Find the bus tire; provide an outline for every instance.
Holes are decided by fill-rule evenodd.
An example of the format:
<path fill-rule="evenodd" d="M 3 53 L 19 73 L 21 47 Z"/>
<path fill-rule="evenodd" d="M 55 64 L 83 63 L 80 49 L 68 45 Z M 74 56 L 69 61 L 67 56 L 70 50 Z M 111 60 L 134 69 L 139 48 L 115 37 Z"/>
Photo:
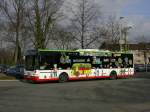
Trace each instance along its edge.
<path fill-rule="evenodd" d="M 69 78 L 67 73 L 64 72 L 60 74 L 59 77 L 59 82 L 62 83 L 67 82 Z"/>
<path fill-rule="evenodd" d="M 110 80 L 113 80 L 117 79 L 117 75 L 116 71 L 112 71 L 110 74 Z"/>

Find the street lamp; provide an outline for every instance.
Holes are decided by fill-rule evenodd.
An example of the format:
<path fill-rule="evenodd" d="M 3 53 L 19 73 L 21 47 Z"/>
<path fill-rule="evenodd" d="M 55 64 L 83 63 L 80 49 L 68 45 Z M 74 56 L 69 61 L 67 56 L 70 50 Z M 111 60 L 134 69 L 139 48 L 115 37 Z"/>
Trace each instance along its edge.
<path fill-rule="evenodd" d="M 127 39 L 127 35 L 128 31 L 133 27 L 131 26 L 124 26 L 122 25 L 122 21 L 124 18 L 125 17 L 120 17 L 119 19 L 119 23 L 120 37 L 119 43 L 120 45 L 120 51 L 122 52 L 124 49 L 125 53 L 128 49 Z M 126 45 L 124 47 L 121 45 Z"/>
<path fill-rule="evenodd" d="M 133 27 L 131 26 L 126 26 L 128 27 L 124 27 L 123 30 L 124 35 L 124 39 L 125 49 L 124 47 L 125 53 L 128 49 L 127 37 L 128 35 L 127 36 L 128 31 Z"/>
<path fill-rule="evenodd" d="M 123 46 L 124 42 L 122 38 L 122 19 L 124 19 L 124 17 L 120 17 L 119 20 L 119 28 L 120 32 L 119 30 L 120 34 L 120 38 L 119 42 L 120 46 L 120 50 L 122 53 L 123 48 L 122 50 L 122 44 Z"/>

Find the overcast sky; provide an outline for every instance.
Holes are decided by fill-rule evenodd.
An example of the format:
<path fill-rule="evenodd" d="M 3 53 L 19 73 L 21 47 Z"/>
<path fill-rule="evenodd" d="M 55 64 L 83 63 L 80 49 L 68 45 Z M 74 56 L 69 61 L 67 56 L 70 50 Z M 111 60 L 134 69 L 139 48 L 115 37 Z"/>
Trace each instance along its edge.
<path fill-rule="evenodd" d="M 99 3 L 102 4 L 102 8 L 105 13 L 106 14 L 110 15 L 111 14 L 115 14 L 119 17 L 124 17 L 124 21 L 122 21 L 128 24 L 126 25 L 131 25 L 133 27 L 131 31 L 133 33 L 130 36 L 131 40 L 137 41 L 136 40 L 135 36 L 136 38 L 139 35 L 145 35 L 145 39 L 150 40 L 150 0 L 95 0 Z M 132 38 L 133 37 L 135 38 Z"/>
<path fill-rule="evenodd" d="M 129 36 L 130 40 L 136 41 L 136 37 L 140 35 L 144 35 L 145 36 L 145 40 L 150 40 L 150 0 L 96 0 L 94 1 L 98 3 L 101 8 L 102 11 L 105 16 L 114 15 L 115 15 L 119 18 L 120 17 L 124 17 L 124 18 L 123 22 L 133 27 L 130 31 L 131 32 Z M 76 0 L 67 0 L 70 1 L 78 1 Z"/>

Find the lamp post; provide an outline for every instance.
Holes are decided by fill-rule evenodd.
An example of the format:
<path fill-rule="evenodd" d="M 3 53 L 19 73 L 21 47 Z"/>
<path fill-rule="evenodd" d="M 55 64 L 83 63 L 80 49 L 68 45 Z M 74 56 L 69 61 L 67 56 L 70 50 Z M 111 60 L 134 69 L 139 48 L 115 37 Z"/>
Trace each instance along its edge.
<path fill-rule="evenodd" d="M 120 38 L 119 42 L 120 46 L 120 50 L 122 53 L 123 48 L 122 50 L 122 44 L 123 46 L 124 42 L 122 38 L 122 19 L 124 19 L 124 17 L 120 17 L 119 20 L 119 28 L 120 32 L 119 30 L 120 34 Z"/>
<path fill-rule="evenodd" d="M 125 48 L 124 49 L 126 53 L 128 50 L 128 44 L 127 40 L 128 32 L 132 27 L 130 26 L 126 26 L 128 27 L 124 27 L 123 32 L 124 30 L 124 43 L 125 41 L 124 45 L 125 43 Z"/>
<path fill-rule="evenodd" d="M 129 29 L 133 28 L 131 27 L 133 26 L 130 26 L 126 25 L 128 26 L 123 26 L 122 23 L 122 19 L 123 21 L 124 17 L 120 17 L 119 21 L 119 25 L 120 29 L 119 27 L 120 33 L 120 38 L 119 42 L 120 46 L 120 49 L 121 53 L 124 49 L 125 52 L 129 49 L 128 46 L 127 38 Z M 123 46 L 124 44 L 124 48 Z"/>

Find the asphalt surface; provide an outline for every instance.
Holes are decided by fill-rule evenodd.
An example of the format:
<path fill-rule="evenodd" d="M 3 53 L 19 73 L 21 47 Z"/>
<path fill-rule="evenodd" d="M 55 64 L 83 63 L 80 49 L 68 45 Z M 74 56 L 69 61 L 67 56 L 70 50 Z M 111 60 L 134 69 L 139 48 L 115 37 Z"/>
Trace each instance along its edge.
<path fill-rule="evenodd" d="M 33 84 L 17 81 L 0 81 L 0 112 L 150 112 L 150 83 L 149 72 L 148 74 L 142 73 L 147 76 L 149 76 L 144 78 L 143 76 L 141 79 L 139 74 L 137 78 L 128 79 L 108 80 L 101 80 L 83 81 L 79 81 L 63 83 L 51 83 L 37 84 Z"/>

